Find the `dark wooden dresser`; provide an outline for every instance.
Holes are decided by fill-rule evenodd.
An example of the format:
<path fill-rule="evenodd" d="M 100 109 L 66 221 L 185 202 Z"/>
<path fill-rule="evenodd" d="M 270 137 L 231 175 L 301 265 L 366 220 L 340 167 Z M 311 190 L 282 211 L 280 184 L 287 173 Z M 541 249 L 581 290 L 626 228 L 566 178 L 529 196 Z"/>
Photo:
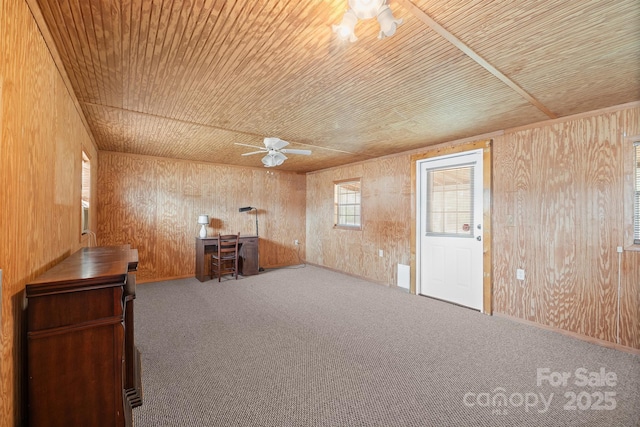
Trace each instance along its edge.
<path fill-rule="evenodd" d="M 27 308 L 27 327 L 28 413 L 30 426 L 132 426 L 132 408 L 142 403 L 140 355 L 135 345 L 134 326 L 135 273 L 138 262 L 137 250 L 124 246 L 82 248 L 26 286 Z"/>

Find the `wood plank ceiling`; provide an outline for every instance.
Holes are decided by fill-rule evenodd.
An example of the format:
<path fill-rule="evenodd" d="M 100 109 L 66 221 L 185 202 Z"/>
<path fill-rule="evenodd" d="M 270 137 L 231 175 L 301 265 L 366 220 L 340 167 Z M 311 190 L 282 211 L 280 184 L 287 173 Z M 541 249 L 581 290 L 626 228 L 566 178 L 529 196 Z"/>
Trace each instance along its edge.
<path fill-rule="evenodd" d="M 405 20 L 394 36 L 379 41 L 377 20 L 360 21 L 355 29 L 360 40 L 352 44 L 339 41 L 330 26 L 339 23 L 348 3 L 344 0 L 27 0 L 65 73 L 99 149 L 181 159 L 248 166 L 262 166 L 259 155 L 242 157 L 251 148 L 236 146 L 234 142 L 261 145 L 263 137 L 276 136 L 291 142 L 290 148 L 312 149 L 312 156 L 293 155 L 278 169 L 307 172 L 540 121 L 640 100 L 640 2 L 636 0 L 524 0 L 502 1 L 470 0 L 392 0 L 389 4 L 396 17 Z"/>

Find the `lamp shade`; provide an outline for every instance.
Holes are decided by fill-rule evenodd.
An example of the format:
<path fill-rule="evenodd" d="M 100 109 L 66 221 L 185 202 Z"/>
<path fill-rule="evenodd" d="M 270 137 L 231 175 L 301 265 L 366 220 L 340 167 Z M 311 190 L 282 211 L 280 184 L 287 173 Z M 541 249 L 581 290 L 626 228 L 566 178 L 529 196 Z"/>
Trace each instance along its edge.
<path fill-rule="evenodd" d="M 281 165 L 287 158 L 287 157 L 282 154 L 278 152 L 274 153 L 270 153 L 266 155 L 262 158 L 262 163 L 263 163 L 265 167 L 273 167 Z"/>
<path fill-rule="evenodd" d="M 354 33 L 355 26 L 359 19 L 364 20 L 376 17 L 380 27 L 380 31 L 378 37 L 380 39 L 391 36 L 395 33 L 398 26 L 402 24 L 403 19 L 395 19 L 391 10 L 387 4 L 389 0 L 348 0 L 349 9 L 344 14 L 340 25 L 332 25 L 333 32 L 337 34 L 340 39 L 355 42 L 357 38 Z"/>
<path fill-rule="evenodd" d="M 354 29 L 358 19 L 354 12 L 351 10 L 347 10 L 343 17 L 342 21 L 340 25 L 333 25 L 333 31 L 338 34 L 338 37 L 343 40 L 347 40 L 351 42 L 357 41 L 357 37 L 355 36 Z"/>

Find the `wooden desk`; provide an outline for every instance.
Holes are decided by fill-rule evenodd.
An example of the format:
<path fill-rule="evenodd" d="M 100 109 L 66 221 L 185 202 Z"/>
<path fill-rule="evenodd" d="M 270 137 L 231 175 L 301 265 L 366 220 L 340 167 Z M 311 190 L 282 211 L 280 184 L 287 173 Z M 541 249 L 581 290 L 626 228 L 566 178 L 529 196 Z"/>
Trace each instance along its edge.
<path fill-rule="evenodd" d="M 239 245 L 239 273 L 244 276 L 259 274 L 259 261 L 258 236 L 240 236 Z M 210 258 L 205 255 L 210 254 L 216 250 L 218 242 L 218 237 L 212 237 L 202 238 L 196 237 L 195 241 L 196 247 L 196 258 L 195 275 L 198 280 L 202 282 L 210 279 L 210 263 L 206 261 Z"/>
<path fill-rule="evenodd" d="M 140 356 L 134 342 L 133 303 L 135 296 L 135 272 L 138 262 L 137 250 L 125 246 L 82 248 L 26 286 L 27 306 L 27 357 L 29 426 L 106 426 L 123 427 L 132 425 L 132 407 L 141 405 Z"/>

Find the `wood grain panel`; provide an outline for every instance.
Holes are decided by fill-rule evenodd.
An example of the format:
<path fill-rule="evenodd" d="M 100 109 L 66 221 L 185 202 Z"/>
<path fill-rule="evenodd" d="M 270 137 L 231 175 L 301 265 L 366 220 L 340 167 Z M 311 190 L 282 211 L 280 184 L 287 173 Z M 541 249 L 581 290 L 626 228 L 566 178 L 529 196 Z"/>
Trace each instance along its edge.
<path fill-rule="evenodd" d="M 158 203 L 157 196 L 158 175 L 155 169 L 151 168 L 129 156 L 110 156 L 101 154 L 98 171 L 98 193 L 102 196 L 97 207 L 98 227 L 96 231 L 98 244 L 102 246 L 112 245 L 129 244 L 139 252 L 139 268 L 137 274 L 138 281 L 148 280 L 153 277 L 150 272 L 154 271 L 156 267 L 156 251 L 151 249 L 156 247 L 158 228 L 155 222 Z"/>
<path fill-rule="evenodd" d="M 619 344 L 636 349 L 640 349 L 640 251 L 625 251 L 621 256 L 622 258 L 620 304 L 619 335 Z"/>
<path fill-rule="evenodd" d="M 616 247 L 623 245 L 630 217 L 623 214 L 625 191 L 623 167 L 624 133 L 635 131 L 636 124 L 630 125 L 629 116 L 637 121 L 638 107 L 563 121 L 555 121 L 525 130 L 516 130 L 496 139 L 494 187 L 495 224 L 504 224 L 494 228 L 495 266 L 494 297 L 496 311 L 515 317 L 562 329 L 598 339 L 616 343 L 618 283 L 619 277 Z M 635 328 L 630 322 L 638 322 L 633 296 L 622 296 L 623 305 L 629 309 L 622 328 L 627 335 L 623 344 L 637 346 L 634 338 Z M 636 270 L 622 268 L 621 280 L 628 286 L 635 287 L 635 282 L 629 278 Z M 523 283 L 514 279 L 516 268 L 525 268 L 526 279 Z M 625 259 L 633 259 L 633 255 L 624 253 Z"/>
<path fill-rule="evenodd" d="M 309 174 L 307 176 L 307 254 L 309 262 L 370 279 L 383 284 L 396 286 L 397 263 L 409 264 L 409 235 L 411 226 L 410 213 L 406 206 L 410 199 L 410 164 L 408 155 L 401 155 L 370 162 L 366 162 Z M 333 210 L 334 182 L 350 178 L 361 178 L 362 188 L 362 230 L 333 229 Z M 384 256 L 380 257 L 377 252 L 383 249 Z"/>
<path fill-rule="evenodd" d="M 621 254 L 620 301 L 619 336 L 621 345 L 640 349 L 640 248 L 633 244 L 633 222 L 629 219 L 633 217 L 634 201 L 635 168 L 633 150 L 633 143 L 640 140 L 640 107 L 622 111 L 620 115 L 622 119 L 623 139 L 622 155 L 624 160 L 623 175 L 624 196 L 622 217 L 623 239 L 625 251 Z"/>
<path fill-rule="evenodd" d="M 244 235 L 255 235 L 255 211 L 241 214 L 238 209 L 244 206 L 257 207 L 260 239 L 260 260 L 262 267 L 268 268 L 299 264 L 298 249 L 301 259 L 305 258 L 305 177 L 297 174 L 253 168 L 245 168 L 101 151 L 98 186 L 101 197 L 98 209 L 98 242 L 102 245 L 128 244 L 138 249 L 140 259 L 137 276 L 139 282 L 192 276 L 195 272 L 195 238 L 199 231 L 197 216 L 204 213 L 210 216 L 209 235 L 240 232 Z M 302 244 L 299 248 L 294 245 L 296 238 Z"/>
<path fill-rule="evenodd" d="M 395 16 L 405 21 L 393 37 L 378 40 L 375 19 L 357 23 L 358 43 L 342 43 L 330 29 L 343 18 L 345 0 L 186 1 L 112 0 L 27 0 L 40 8 L 72 88 L 77 94 L 101 150 L 258 167 L 258 160 L 241 157 L 233 142 L 261 143 L 263 136 L 276 136 L 313 150 L 314 156 L 289 160 L 280 169 L 303 172 L 338 166 L 532 123 L 550 116 L 562 116 L 637 100 L 640 94 L 639 61 L 640 30 L 629 23 L 640 16 L 637 0 L 607 2 L 568 0 L 551 7 L 544 2 L 517 1 L 505 2 L 406 0 L 390 3 Z"/>
<path fill-rule="evenodd" d="M 88 243 L 87 237 L 80 236 L 81 153 L 83 149 L 97 162 L 97 150 L 91 141 L 75 106 L 77 102 L 70 95 L 26 3 L 19 0 L 3 0 L 0 5 L 0 102 L 0 215 L 4 237 L 0 243 L 0 267 L 3 271 L 0 334 L 0 427 L 11 427 L 24 424 L 26 402 L 26 367 L 24 363 L 25 341 L 24 288 L 26 283 L 73 251 Z M 92 185 L 95 194 L 95 180 Z"/>
<path fill-rule="evenodd" d="M 493 137 L 491 215 L 491 265 L 493 289 L 493 310 L 498 313 L 617 345 L 617 282 L 621 279 L 620 345 L 638 349 L 638 326 L 640 322 L 638 302 L 638 251 L 625 251 L 619 276 L 616 246 L 628 245 L 631 216 L 623 206 L 631 206 L 625 191 L 632 191 L 621 164 L 631 154 L 622 145 L 631 143 L 624 135 L 640 135 L 640 106 L 632 105 L 582 115 L 569 120 L 553 120 L 523 129 L 509 130 Z M 411 224 L 397 227 L 388 220 L 393 205 L 396 214 L 415 210 L 409 195 L 400 190 L 402 180 L 411 177 L 406 185 L 411 186 L 416 178 L 409 167 L 401 166 L 407 154 L 328 169 L 307 174 L 307 236 L 308 261 L 330 268 L 389 284 L 396 259 L 383 266 L 375 256 L 384 236 L 394 236 L 398 243 L 398 263 L 405 259 L 415 262 L 409 253 L 411 237 L 415 232 Z M 333 180 L 363 177 L 363 231 L 333 230 L 330 219 L 333 214 Z M 453 142 L 437 148 L 442 155 L 468 142 Z M 525 268 L 526 279 L 523 283 L 515 279 L 516 268 Z M 426 154 L 414 153 L 409 157 L 417 158 Z M 393 253 L 394 249 L 385 249 L 385 253 Z"/>
<path fill-rule="evenodd" d="M 469 44 L 476 52 L 531 93 L 536 94 L 537 99 L 561 117 L 576 113 L 582 108 L 588 111 L 604 107 L 595 105 L 594 101 L 601 98 L 605 90 L 619 95 L 620 99 L 615 105 L 638 100 L 639 91 L 629 89 L 640 81 L 638 70 L 640 55 L 634 41 L 640 36 L 639 28 L 627 23 L 640 20 L 640 13 L 637 2 L 626 0 L 611 2 L 586 2 L 579 0 L 570 0 L 550 6 L 544 3 L 518 2 L 505 3 L 459 0 L 440 2 L 418 0 L 414 2 L 464 42 Z M 615 82 L 606 81 L 607 75 L 627 76 Z M 588 92 L 592 95 L 591 100 L 577 101 L 576 96 L 584 96 Z M 621 56 L 611 57 L 609 53 L 613 45 Z M 575 43 L 571 41 L 584 37 L 585 43 Z M 564 61 L 570 54 L 573 59 L 570 64 Z"/>
<path fill-rule="evenodd" d="M 184 167 L 180 164 L 170 160 L 160 160 L 155 163 L 156 175 L 162 179 L 156 179 L 156 209 L 161 206 L 162 215 L 155 214 L 153 219 L 157 236 L 156 244 L 153 250 L 156 259 L 155 270 L 158 277 L 178 277 L 183 274 L 184 268 L 180 263 L 176 263 L 172 257 L 176 252 L 181 254 L 188 253 L 193 250 L 193 242 L 180 237 L 187 235 L 192 235 L 193 223 L 184 220 L 193 212 L 192 201 L 186 193 L 184 186 L 185 174 L 189 169 Z"/>

